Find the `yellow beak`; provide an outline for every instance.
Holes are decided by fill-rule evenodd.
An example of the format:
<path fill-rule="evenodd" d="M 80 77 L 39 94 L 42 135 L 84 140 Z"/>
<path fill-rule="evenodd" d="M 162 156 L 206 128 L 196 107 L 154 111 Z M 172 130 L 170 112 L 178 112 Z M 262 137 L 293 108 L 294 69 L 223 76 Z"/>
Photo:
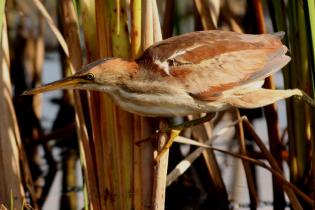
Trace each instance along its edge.
<path fill-rule="evenodd" d="M 82 79 L 80 78 L 76 78 L 72 76 L 68 77 L 67 77 L 61 80 L 56 81 L 39 87 L 25 91 L 24 91 L 22 95 L 32 95 L 50 91 L 61 89 L 71 89 L 78 88 L 81 83 L 82 85 Z"/>

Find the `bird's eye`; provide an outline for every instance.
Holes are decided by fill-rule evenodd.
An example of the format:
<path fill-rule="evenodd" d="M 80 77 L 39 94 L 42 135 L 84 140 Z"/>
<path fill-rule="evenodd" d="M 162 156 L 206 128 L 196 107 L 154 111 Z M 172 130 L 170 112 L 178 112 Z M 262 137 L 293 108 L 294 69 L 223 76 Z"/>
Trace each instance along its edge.
<path fill-rule="evenodd" d="M 88 73 L 86 76 L 86 79 L 88 80 L 92 80 L 96 77 L 95 76 L 93 73 Z"/>

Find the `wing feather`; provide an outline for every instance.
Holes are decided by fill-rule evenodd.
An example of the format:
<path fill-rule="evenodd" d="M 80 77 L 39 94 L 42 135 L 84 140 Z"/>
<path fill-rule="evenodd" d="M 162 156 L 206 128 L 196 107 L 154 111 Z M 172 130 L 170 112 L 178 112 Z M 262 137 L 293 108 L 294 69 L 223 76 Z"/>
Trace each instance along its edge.
<path fill-rule="evenodd" d="M 175 82 L 183 87 L 185 91 L 197 99 L 208 101 L 215 100 L 223 95 L 225 91 L 257 81 L 262 80 L 280 69 L 289 62 L 290 57 L 286 56 L 287 48 L 282 44 L 279 36 L 270 34 L 256 35 L 243 34 L 226 31 L 205 31 L 190 33 L 164 40 L 148 48 L 144 53 L 137 61 L 144 71 L 149 71 L 155 73 L 155 76 L 167 77 L 169 81 Z"/>

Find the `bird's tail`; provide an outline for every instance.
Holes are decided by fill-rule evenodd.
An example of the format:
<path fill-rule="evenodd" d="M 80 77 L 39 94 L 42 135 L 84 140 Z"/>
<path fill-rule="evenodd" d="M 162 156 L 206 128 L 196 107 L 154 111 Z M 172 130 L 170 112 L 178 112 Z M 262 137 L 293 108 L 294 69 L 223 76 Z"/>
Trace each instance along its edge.
<path fill-rule="evenodd" d="M 285 32 L 284 31 L 280 31 L 278 32 L 272 33 L 272 35 L 279 37 L 277 38 L 283 39 L 285 35 Z"/>

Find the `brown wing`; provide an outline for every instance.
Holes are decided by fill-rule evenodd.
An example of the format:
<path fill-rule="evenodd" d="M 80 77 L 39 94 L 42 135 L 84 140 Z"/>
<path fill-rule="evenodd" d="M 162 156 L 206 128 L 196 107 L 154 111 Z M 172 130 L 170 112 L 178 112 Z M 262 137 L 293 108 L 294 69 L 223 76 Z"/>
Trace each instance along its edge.
<path fill-rule="evenodd" d="M 285 55 L 287 48 L 281 44 L 279 35 L 263 34 L 265 35 L 254 35 L 242 34 L 226 31 L 203 31 L 201 32 L 194 32 L 164 40 L 148 48 L 144 53 L 145 54 L 136 61 L 145 68 L 164 77 L 169 77 L 182 84 L 186 91 L 201 100 L 212 100 L 218 97 L 225 91 L 244 84 L 263 79 L 283 67 L 291 58 Z"/>

